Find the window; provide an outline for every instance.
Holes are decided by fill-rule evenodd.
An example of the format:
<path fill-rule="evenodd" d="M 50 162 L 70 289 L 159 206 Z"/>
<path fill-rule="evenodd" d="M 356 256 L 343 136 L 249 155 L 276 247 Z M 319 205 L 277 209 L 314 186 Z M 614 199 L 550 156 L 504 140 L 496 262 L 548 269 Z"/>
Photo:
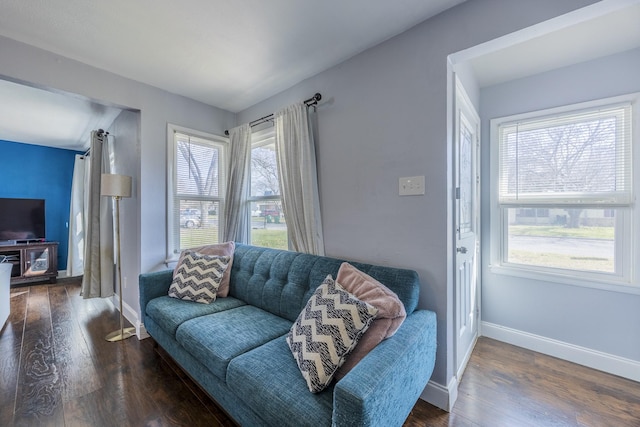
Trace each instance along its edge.
<path fill-rule="evenodd" d="M 632 102 L 611 99 L 602 101 L 492 120 L 492 174 L 492 263 L 504 267 L 562 275 L 629 281 L 631 274 L 633 205 L 632 178 L 632 137 L 631 132 Z"/>
<path fill-rule="evenodd" d="M 224 157 L 226 145 L 226 139 L 191 130 L 169 125 L 168 129 L 169 141 L 169 178 L 168 223 L 168 259 L 173 259 L 184 249 L 209 244 L 219 243 L 222 235 L 221 227 L 223 223 L 221 218 L 224 200 L 225 181 L 224 176 Z"/>
<path fill-rule="evenodd" d="M 283 249 L 288 249 L 288 239 L 286 222 L 282 207 L 277 166 L 274 130 L 272 128 L 252 133 L 252 144 L 250 170 L 250 200 L 251 229 L 250 236 L 252 245 Z"/>

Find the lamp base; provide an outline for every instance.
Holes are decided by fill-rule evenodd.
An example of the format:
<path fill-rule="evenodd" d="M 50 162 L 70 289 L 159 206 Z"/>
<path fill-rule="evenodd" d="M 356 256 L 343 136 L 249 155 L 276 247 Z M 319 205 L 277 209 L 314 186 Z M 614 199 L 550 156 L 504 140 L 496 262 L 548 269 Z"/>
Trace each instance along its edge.
<path fill-rule="evenodd" d="M 129 328 L 119 329 L 110 333 L 105 337 L 105 341 L 114 342 L 123 340 L 135 335 L 135 327 L 127 327 Z"/>

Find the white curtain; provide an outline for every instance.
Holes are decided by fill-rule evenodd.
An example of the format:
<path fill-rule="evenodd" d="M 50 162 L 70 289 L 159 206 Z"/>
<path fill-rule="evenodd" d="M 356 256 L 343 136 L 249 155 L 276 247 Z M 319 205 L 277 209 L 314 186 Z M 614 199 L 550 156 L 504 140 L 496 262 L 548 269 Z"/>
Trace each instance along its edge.
<path fill-rule="evenodd" d="M 113 258 L 114 248 L 113 238 L 112 197 L 101 197 L 100 191 L 101 173 L 111 173 L 112 154 L 107 136 L 93 131 L 89 158 L 90 162 L 87 184 L 85 191 L 87 191 L 88 206 L 86 220 L 84 267 L 84 273 L 82 287 L 83 298 L 108 297 L 114 295 L 114 262 Z"/>
<path fill-rule="evenodd" d="M 291 249 L 295 251 L 319 255 L 324 255 L 324 246 L 318 189 L 315 148 L 311 122 L 307 106 L 302 101 L 278 111 L 275 116 L 276 155 L 278 166 L 280 189 Z"/>
<path fill-rule="evenodd" d="M 250 157 L 251 153 L 251 128 L 249 124 L 245 124 L 229 130 L 230 138 L 230 157 L 226 196 L 225 199 L 225 213 L 224 220 L 225 224 L 224 233 L 224 240 L 242 243 L 249 243 L 249 205 L 247 201 L 249 193 L 248 182 Z"/>
<path fill-rule="evenodd" d="M 85 191 L 86 180 L 90 161 L 88 157 L 76 154 L 72 181 L 69 225 L 69 241 L 67 263 L 67 276 L 72 277 L 79 276 L 84 274 L 84 255 L 86 224 L 86 217 L 88 205 L 87 194 Z"/>

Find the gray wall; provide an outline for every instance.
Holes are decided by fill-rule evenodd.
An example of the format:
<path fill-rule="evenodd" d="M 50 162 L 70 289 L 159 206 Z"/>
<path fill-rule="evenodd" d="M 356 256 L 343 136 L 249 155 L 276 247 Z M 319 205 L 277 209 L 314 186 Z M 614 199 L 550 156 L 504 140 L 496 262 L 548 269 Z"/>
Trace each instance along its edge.
<path fill-rule="evenodd" d="M 137 304 L 130 305 L 138 296 L 137 277 L 139 273 L 141 241 L 130 236 L 138 236 L 140 228 L 140 217 L 137 213 L 139 204 L 140 184 L 139 178 L 140 166 L 140 112 L 124 110 L 116 118 L 108 130 L 113 138 L 113 145 L 115 169 L 112 173 L 133 176 L 131 198 L 120 200 L 120 224 L 121 244 L 123 253 L 121 257 L 121 266 L 123 282 L 123 293 L 124 299 L 133 310 L 138 310 Z M 123 256 L 126 249 L 127 256 Z M 123 310 L 127 315 L 131 314 Z M 137 312 L 133 315 L 138 316 Z"/>
<path fill-rule="evenodd" d="M 240 113 L 237 123 L 244 123 L 320 92 L 324 98 L 318 110 L 319 134 L 318 147 L 319 181 L 326 251 L 328 255 L 414 269 L 419 273 L 422 284 L 420 307 L 435 310 L 439 321 L 437 360 L 432 380 L 446 388 L 454 374 L 452 318 L 452 228 L 451 139 L 447 113 L 448 91 L 447 55 L 592 3 L 588 0 L 553 1 L 473 0 L 462 4 Z M 398 177 L 425 175 L 426 196 L 398 197 Z"/>
<path fill-rule="evenodd" d="M 483 264 L 482 287 L 482 320 L 487 322 L 640 362 L 640 334 L 634 332 L 640 324 L 640 295 L 636 295 L 507 276 L 493 273 L 489 267 L 489 158 L 489 119 L 630 93 L 640 92 L 640 80 L 637 75 L 640 68 L 640 48 L 626 52 L 487 88 L 481 89 L 481 105 L 483 154 L 483 230 Z"/>
<path fill-rule="evenodd" d="M 127 235 L 123 235 L 122 252 L 128 283 L 132 285 L 124 293 L 124 302 L 137 312 L 139 311 L 137 280 L 138 273 L 161 268 L 166 256 L 166 160 L 167 122 L 213 134 L 223 135 L 224 130 L 236 124 L 235 114 L 125 78 L 7 38 L 0 37 L 0 77 L 25 82 L 34 86 L 77 94 L 98 102 L 140 112 L 138 135 L 125 135 L 118 131 L 114 132 L 120 141 L 135 144 L 139 140 L 139 146 L 134 149 L 130 147 L 121 150 L 126 154 L 119 159 L 126 160 L 126 171 L 133 175 L 134 199 L 122 201 L 122 207 L 126 212 Z M 133 133 L 134 126 L 121 124 L 129 132 Z"/>
<path fill-rule="evenodd" d="M 420 307 L 435 310 L 438 316 L 438 349 L 433 381 L 446 387 L 454 374 L 452 346 L 452 227 L 451 140 L 448 107 L 448 79 L 447 55 L 592 3 L 595 0 L 470 0 L 347 61 L 306 80 L 286 91 L 242 112 L 237 121 L 234 114 L 165 92 L 6 38 L 0 38 L 0 75 L 82 95 L 92 99 L 140 111 L 140 150 L 134 178 L 136 197 L 126 208 L 134 204 L 138 224 L 127 223 L 127 227 L 137 227 L 139 250 L 123 245 L 123 257 L 139 258 L 138 271 L 148 271 L 160 267 L 165 257 L 166 227 L 166 122 L 217 134 L 239 123 L 244 123 L 321 91 L 325 99 L 319 110 L 319 172 L 326 247 L 328 255 L 415 269 L 423 282 Z M 398 177 L 425 174 L 426 196 L 398 197 Z M 125 302 L 137 308 L 137 292 L 129 294 L 130 286 L 125 295 Z M 126 268 L 129 282 L 135 270 Z"/>

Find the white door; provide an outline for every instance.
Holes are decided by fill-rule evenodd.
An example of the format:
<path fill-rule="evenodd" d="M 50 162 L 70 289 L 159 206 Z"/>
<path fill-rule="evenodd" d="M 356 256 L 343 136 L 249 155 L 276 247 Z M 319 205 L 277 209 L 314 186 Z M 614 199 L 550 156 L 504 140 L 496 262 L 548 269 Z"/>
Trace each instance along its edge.
<path fill-rule="evenodd" d="M 456 77 L 455 116 L 455 151 L 454 155 L 455 163 L 456 207 L 455 229 L 456 257 L 455 268 L 456 272 L 455 291 L 456 353 L 456 367 L 459 380 L 469 359 L 478 335 L 479 300 L 478 295 L 478 272 L 480 243 L 479 238 L 480 181 L 479 158 L 479 137 L 480 119 L 459 80 Z"/>

